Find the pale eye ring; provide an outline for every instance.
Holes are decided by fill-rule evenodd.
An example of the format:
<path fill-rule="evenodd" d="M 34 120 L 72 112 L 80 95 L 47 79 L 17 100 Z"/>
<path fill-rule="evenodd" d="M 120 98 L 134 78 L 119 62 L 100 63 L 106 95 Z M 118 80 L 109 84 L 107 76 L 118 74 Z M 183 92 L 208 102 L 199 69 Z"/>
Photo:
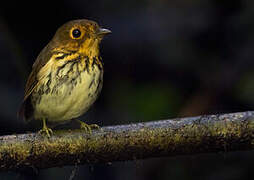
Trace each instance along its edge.
<path fill-rule="evenodd" d="M 76 39 L 80 37 L 81 35 L 81 31 L 78 29 L 74 29 L 73 28 L 72 33 L 73 38 L 77 38 Z"/>

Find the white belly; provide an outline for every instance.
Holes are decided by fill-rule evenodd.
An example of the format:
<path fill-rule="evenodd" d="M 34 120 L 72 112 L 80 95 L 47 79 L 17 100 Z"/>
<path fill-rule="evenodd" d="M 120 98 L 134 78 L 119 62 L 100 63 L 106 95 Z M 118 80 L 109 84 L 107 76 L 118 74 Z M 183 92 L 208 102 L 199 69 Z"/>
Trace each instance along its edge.
<path fill-rule="evenodd" d="M 47 118 L 48 122 L 59 123 L 67 121 L 80 116 L 85 113 L 94 102 L 97 98 L 102 86 L 102 73 L 97 66 L 93 66 L 95 67 L 90 72 L 86 71 L 81 72 L 75 84 L 76 85 L 65 83 L 61 84 L 56 90 L 51 93 L 45 93 L 41 96 L 40 103 L 35 104 L 34 115 L 35 119 Z"/>

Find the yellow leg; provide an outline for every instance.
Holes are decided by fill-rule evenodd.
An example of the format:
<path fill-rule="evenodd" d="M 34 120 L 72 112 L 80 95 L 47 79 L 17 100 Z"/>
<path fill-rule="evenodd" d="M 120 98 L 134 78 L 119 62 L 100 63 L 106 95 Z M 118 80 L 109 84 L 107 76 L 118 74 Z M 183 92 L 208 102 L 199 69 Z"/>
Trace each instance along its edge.
<path fill-rule="evenodd" d="M 47 137 L 50 137 L 53 133 L 52 129 L 48 128 L 46 124 L 46 120 L 44 117 L 43 122 L 43 128 L 38 132 L 41 134 L 42 134 L 46 133 Z"/>
<path fill-rule="evenodd" d="M 100 129 L 100 128 L 97 124 L 93 124 L 89 125 L 79 120 L 77 120 L 80 124 L 80 128 L 85 131 L 89 133 L 90 135 L 92 131 L 92 129 Z"/>

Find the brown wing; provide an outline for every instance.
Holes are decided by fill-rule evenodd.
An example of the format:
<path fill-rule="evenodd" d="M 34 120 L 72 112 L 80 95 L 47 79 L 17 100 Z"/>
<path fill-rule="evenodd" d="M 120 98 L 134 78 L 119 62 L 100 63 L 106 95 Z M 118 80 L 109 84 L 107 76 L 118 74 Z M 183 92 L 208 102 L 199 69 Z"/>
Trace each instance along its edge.
<path fill-rule="evenodd" d="M 28 78 L 25 88 L 24 98 L 21 106 L 18 113 L 18 117 L 22 117 L 23 119 L 28 120 L 32 118 L 33 116 L 33 108 L 31 104 L 30 96 L 34 89 L 37 85 L 38 83 L 38 79 L 37 75 L 40 70 L 50 59 L 52 55 L 52 49 L 50 44 L 48 44 L 40 53 L 37 58 L 33 65 L 32 70 Z"/>

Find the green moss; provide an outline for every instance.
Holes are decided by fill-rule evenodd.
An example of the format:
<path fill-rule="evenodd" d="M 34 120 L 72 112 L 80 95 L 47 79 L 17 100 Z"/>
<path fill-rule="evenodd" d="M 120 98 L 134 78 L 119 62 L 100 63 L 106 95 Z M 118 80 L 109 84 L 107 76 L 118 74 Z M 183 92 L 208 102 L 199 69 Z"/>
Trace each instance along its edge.
<path fill-rule="evenodd" d="M 220 116 L 211 116 L 182 119 L 178 121 L 166 121 L 122 126 L 121 128 L 117 127 L 105 128 L 103 132 L 99 131 L 95 131 L 91 134 L 82 133 L 82 130 L 54 131 L 54 135 L 49 138 L 36 134 L 8 136 L 0 138 L 0 169 L 5 170 L 18 168 L 26 166 L 33 166 L 39 168 L 44 168 L 63 165 L 68 165 L 80 163 L 107 162 L 162 156 L 168 156 L 198 153 L 254 149 L 254 123 L 253 119 L 248 119 L 248 117 L 253 117 L 252 113 L 239 113 Z"/>

